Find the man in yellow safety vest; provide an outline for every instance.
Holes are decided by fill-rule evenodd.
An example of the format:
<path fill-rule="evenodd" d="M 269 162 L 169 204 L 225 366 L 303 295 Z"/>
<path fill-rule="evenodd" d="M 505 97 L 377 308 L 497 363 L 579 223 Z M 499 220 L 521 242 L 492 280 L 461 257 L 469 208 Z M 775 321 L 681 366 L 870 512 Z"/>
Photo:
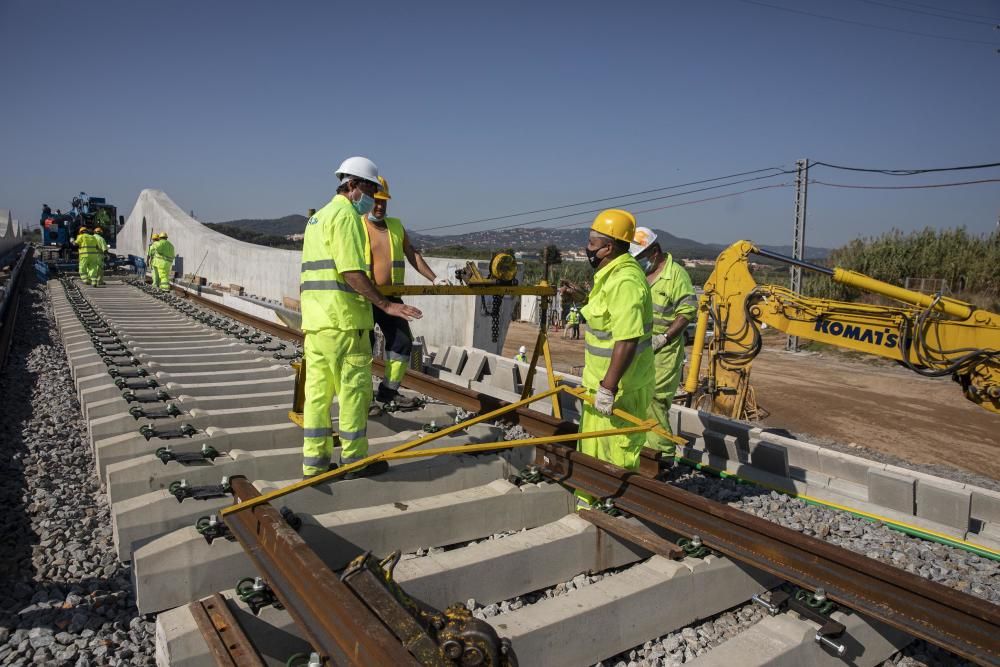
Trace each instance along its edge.
<path fill-rule="evenodd" d="M 408 320 L 422 317 L 419 309 L 390 301 L 381 295 L 371 278 L 369 242 L 361 216 L 371 212 L 375 204 L 374 196 L 381 186 L 376 165 L 365 157 L 350 157 L 334 173 L 341 183 L 334 198 L 307 221 L 303 242 L 300 290 L 306 373 L 303 425 L 303 477 L 313 477 L 337 466 L 332 461 L 334 443 L 330 412 L 333 397 L 338 397 L 339 417 L 340 464 L 353 463 L 368 456 L 367 422 L 372 395 L 372 353 L 370 335 L 374 325 L 372 305 L 393 316 Z M 388 463 L 381 461 L 344 477 L 375 475 L 388 470 Z"/>
<path fill-rule="evenodd" d="M 413 247 L 399 218 L 386 217 L 388 202 L 391 198 L 386 179 L 379 175 L 380 189 L 374 196 L 375 203 L 373 209 L 364 216 L 366 238 L 370 248 L 373 283 L 378 286 L 404 285 L 406 261 L 431 283 L 439 283 L 434 271 L 428 266 L 421 253 Z M 373 314 L 375 323 L 381 331 L 385 341 L 385 375 L 375 396 L 376 401 L 384 405 L 394 404 L 396 408 L 409 409 L 417 407 L 419 402 L 398 392 L 409 365 L 413 338 L 407 318 L 392 315 L 380 309 L 374 309 Z M 400 297 L 387 297 L 390 302 L 402 304 Z"/>
<path fill-rule="evenodd" d="M 77 237 L 71 242 L 78 247 L 78 272 L 81 282 L 85 284 L 96 284 L 97 281 L 94 269 L 95 260 L 101 253 L 97 240 L 90 232 L 89 228 L 85 227 L 80 227 Z"/>
<path fill-rule="evenodd" d="M 93 235 L 97 242 L 97 246 L 100 252 L 93 260 L 93 267 L 92 281 L 95 286 L 104 286 L 104 267 L 105 255 L 108 249 L 108 245 L 103 236 L 103 229 L 100 227 L 95 227 Z"/>
<path fill-rule="evenodd" d="M 159 233 L 159 241 L 155 244 L 154 249 L 153 266 L 154 286 L 158 286 L 161 291 L 170 291 L 170 277 L 175 257 L 175 248 L 169 240 L 166 232 Z"/>
<path fill-rule="evenodd" d="M 618 408 L 638 417 L 645 417 L 653 392 L 653 358 L 651 339 L 653 320 L 651 295 L 644 273 L 629 252 L 629 246 L 634 238 L 636 224 L 633 215 L 624 210 L 610 209 L 598 214 L 591 227 L 586 253 L 591 266 L 596 269 L 593 286 L 582 312 L 588 325 L 585 335 L 585 363 L 582 380 L 584 387 L 594 395 L 594 404 L 584 403 L 580 426 L 581 433 L 629 427 L 633 425 L 612 414 Z M 577 448 L 583 453 L 630 470 L 638 469 L 640 453 L 647 435 L 640 433 L 581 439 Z M 578 508 L 591 508 L 596 499 L 587 493 L 576 491 Z"/>
<path fill-rule="evenodd" d="M 651 290 L 653 309 L 653 328 L 652 347 L 654 355 L 655 379 L 654 393 L 647 416 L 656 419 L 661 427 L 669 433 L 673 433 L 669 423 L 669 410 L 680 381 L 684 359 L 684 339 L 687 326 L 694 318 L 698 302 L 688 272 L 660 247 L 656 235 L 650 228 L 639 227 L 629 251 L 644 271 Z M 647 435 L 647 445 L 669 457 L 674 457 L 675 442 L 651 431 Z"/>

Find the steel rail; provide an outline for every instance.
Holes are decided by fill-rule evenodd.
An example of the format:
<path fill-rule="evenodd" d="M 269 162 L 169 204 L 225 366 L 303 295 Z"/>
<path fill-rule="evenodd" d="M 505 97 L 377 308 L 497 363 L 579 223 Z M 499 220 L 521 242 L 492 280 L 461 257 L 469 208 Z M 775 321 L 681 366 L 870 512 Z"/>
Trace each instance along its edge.
<path fill-rule="evenodd" d="M 212 656 L 220 667 L 265 667 L 265 663 L 229 607 L 226 599 L 221 594 L 217 593 L 209 597 L 190 603 L 188 607 L 205 641 Z"/>
<path fill-rule="evenodd" d="M 980 664 L 1000 665 L 1000 606 L 980 599 L 839 547 L 667 484 L 651 481 L 562 445 L 550 444 L 536 448 L 536 464 L 544 476 L 602 498 L 611 498 L 617 508 L 688 538 L 698 535 L 707 547 L 812 591 L 823 587 L 829 599 Z"/>
<path fill-rule="evenodd" d="M 225 516 L 224 520 L 258 571 L 316 650 L 337 665 L 392 665 L 396 667 L 415 667 L 419 664 L 386 627 L 323 562 L 286 521 L 279 511 L 269 504 L 262 504 L 244 511 Z M 245 477 L 234 477 L 229 481 L 237 503 L 249 500 L 261 494 Z"/>
<path fill-rule="evenodd" d="M 0 306 L 0 372 L 5 368 L 13 336 L 13 331 L 20 303 L 21 292 L 20 288 L 27 261 L 33 255 L 33 247 L 29 244 L 22 249 L 12 270 L 8 283 L 8 289 L 5 297 Z"/>

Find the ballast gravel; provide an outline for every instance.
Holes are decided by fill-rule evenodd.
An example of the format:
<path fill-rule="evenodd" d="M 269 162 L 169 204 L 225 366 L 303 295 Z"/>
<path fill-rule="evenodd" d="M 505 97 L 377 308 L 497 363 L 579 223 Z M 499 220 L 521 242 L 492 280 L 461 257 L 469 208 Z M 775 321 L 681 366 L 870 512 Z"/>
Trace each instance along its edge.
<path fill-rule="evenodd" d="M 112 541 L 109 507 L 96 479 L 94 463 L 66 357 L 56 329 L 45 286 L 37 285 L 30 276 L 23 295 L 8 365 L 0 377 L 0 496 L 5 510 L 0 515 L 0 582 L 0 664 L 18 667 L 26 665 L 154 665 L 154 625 L 137 615 L 129 568 L 118 562 Z"/>

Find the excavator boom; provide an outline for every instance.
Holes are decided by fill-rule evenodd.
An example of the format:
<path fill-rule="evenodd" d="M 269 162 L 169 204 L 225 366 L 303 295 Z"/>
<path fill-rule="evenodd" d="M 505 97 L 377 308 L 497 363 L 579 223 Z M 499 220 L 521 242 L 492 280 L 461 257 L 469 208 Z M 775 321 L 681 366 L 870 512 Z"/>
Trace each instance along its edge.
<path fill-rule="evenodd" d="M 1000 316 L 955 299 L 911 291 L 852 271 L 826 268 L 760 249 L 748 241 L 738 241 L 720 254 L 700 300 L 693 353 L 684 389 L 690 394 L 698 394 L 697 406 L 735 418 L 752 417 L 753 393 L 749 378 L 752 362 L 763 347 L 759 327 L 763 324 L 795 336 L 898 361 L 920 375 L 932 377 L 953 376 L 967 398 L 987 410 L 1000 414 Z M 777 285 L 757 285 L 751 274 L 748 258 L 752 253 L 828 275 L 833 281 L 901 302 L 891 306 L 837 301 L 804 296 Z M 714 336 L 705 347 L 708 319 L 714 320 Z M 703 375 L 701 371 L 703 354 L 707 356 Z"/>

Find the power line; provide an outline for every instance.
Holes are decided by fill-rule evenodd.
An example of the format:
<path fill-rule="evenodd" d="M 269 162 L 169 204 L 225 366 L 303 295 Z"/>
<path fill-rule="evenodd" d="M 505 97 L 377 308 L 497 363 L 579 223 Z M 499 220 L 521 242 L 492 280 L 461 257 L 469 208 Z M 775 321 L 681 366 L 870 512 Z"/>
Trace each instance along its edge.
<path fill-rule="evenodd" d="M 989 21 L 977 20 L 952 16 L 903 7 L 901 7 L 876 0 L 856 0 L 867 4 L 885 7 L 896 10 L 921 15 L 936 17 L 959 22 L 993 27 L 996 23 Z"/>
<path fill-rule="evenodd" d="M 947 167 L 916 169 L 882 169 L 853 167 L 837 165 L 820 161 L 811 161 L 809 165 L 809 170 L 816 166 L 823 166 L 835 169 L 859 172 L 876 173 L 897 176 L 906 176 L 930 173 L 971 170 L 1000 167 L 1000 162 L 970 165 Z"/>
<path fill-rule="evenodd" d="M 626 206 L 678 196 L 758 180 L 776 177 L 789 172 L 777 167 L 769 167 L 723 176 L 653 189 L 640 192 L 602 198 L 530 211 L 456 223 L 416 229 L 413 231 L 424 232 L 504 219 L 537 213 L 557 210 L 599 202 L 625 198 L 645 194 L 730 179 L 737 176 L 760 173 L 767 171 L 777 171 L 775 173 L 748 179 L 740 180 L 700 189 L 625 203 L 618 206 Z M 506 229 L 559 219 L 589 213 L 595 213 L 604 209 L 592 209 L 594 210 L 581 211 L 498 227 L 494 229 Z"/>
<path fill-rule="evenodd" d="M 894 0 L 897 2 L 903 4 L 931 9 L 938 11 L 986 19 L 992 21 L 1000 21 L 1000 18 L 971 13 L 947 8 L 937 7 L 907 0 Z"/>
<path fill-rule="evenodd" d="M 855 189 L 886 190 L 902 190 L 939 188 L 971 185 L 989 183 L 1000 183 L 1000 178 L 984 179 L 971 181 L 917 185 L 885 186 L 872 186 L 849 184 L 842 184 L 830 183 L 817 180 L 810 180 L 810 184 L 832 187 Z"/>
<path fill-rule="evenodd" d="M 947 36 L 907 30 L 825 15 L 762 2 L 758 0 L 737 0 L 742 3 L 760 6 L 791 13 L 824 19 L 841 23 L 871 28 L 891 32 L 925 37 L 942 40 L 984 45 L 995 47 L 1000 46 L 1000 44 L 979 40 Z"/>

